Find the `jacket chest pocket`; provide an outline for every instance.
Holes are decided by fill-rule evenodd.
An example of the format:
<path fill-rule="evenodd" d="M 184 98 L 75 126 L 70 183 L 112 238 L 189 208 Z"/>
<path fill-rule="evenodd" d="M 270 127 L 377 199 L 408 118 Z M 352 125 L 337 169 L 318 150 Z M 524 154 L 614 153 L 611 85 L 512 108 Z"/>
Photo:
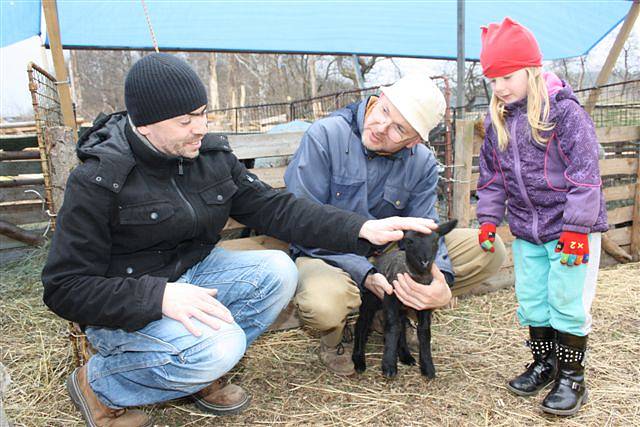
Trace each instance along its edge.
<path fill-rule="evenodd" d="M 387 203 L 395 208 L 398 212 L 404 210 L 407 204 L 407 202 L 410 196 L 410 192 L 400 188 L 390 185 L 385 186 L 383 198 Z"/>
<path fill-rule="evenodd" d="M 210 186 L 199 192 L 200 198 L 205 204 L 210 225 L 208 229 L 213 235 L 217 235 L 223 228 L 229 218 L 229 214 L 231 210 L 231 205 L 232 199 L 238 188 L 231 178 L 226 179 Z"/>
<path fill-rule="evenodd" d="M 353 211 L 355 210 L 361 198 L 359 193 L 363 191 L 364 181 L 351 181 L 353 180 L 344 181 L 333 178 L 331 184 L 330 204 L 337 207 L 348 210 Z"/>
<path fill-rule="evenodd" d="M 152 225 L 162 223 L 174 216 L 175 212 L 174 206 L 168 202 L 154 201 L 125 206 L 119 206 L 119 223 L 122 225 Z"/>
<path fill-rule="evenodd" d="M 223 181 L 215 184 L 206 188 L 199 193 L 203 201 L 208 205 L 223 205 L 228 204 L 235 193 L 237 192 L 238 188 L 231 178 L 228 178 Z"/>

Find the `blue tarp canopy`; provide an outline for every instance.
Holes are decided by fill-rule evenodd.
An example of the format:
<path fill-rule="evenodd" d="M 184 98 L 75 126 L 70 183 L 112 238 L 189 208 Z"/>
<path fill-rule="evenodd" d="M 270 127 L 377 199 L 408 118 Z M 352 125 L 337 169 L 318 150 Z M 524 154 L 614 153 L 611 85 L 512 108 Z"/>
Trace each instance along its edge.
<path fill-rule="evenodd" d="M 326 0 L 270 1 L 176 1 L 146 0 L 148 15 L 161 50 L 195 50 L 348 54 L 454 59 L 457 55 L 457 1 L 336 1 Z M 466 0 L 466 57 L 471 60 L 478 60 L 480 47 L 480 26 L 510 16 L 530 28 L 536 36 L 546 59 L 573 57 L 585 54 L 624 19 L 631 5 L 630 0 L 586 1 L 480 1 Z M 62 45 L 66 48 L 149 49 L 154 46 L 142 2 L 138 0 L 122 1 L 57 1 Z M 32 23 L 21 20 L 16 16 L 8 25 L 32 28 Z M 3 36 L 8 26 L 3 25 Z"/>
<path fill-rule="evenodd" d="M 40 1 L 12 1 L 0 0 L 0 48 L 40 34 L 41 22 L 41 6 Z"/>

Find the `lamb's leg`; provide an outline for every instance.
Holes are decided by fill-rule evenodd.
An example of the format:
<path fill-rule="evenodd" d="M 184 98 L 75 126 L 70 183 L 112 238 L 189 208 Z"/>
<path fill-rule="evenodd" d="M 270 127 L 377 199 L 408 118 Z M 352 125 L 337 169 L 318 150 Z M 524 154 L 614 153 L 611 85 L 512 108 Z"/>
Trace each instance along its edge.
<path fill-rule="evenodd" d="M 416 360 L 411 354 L 406 338 L 406 332 L 409 320 L 408 320 L 406 312 L 403 310 L 401 314 L 401 330 L 399 342 L 399 346 L 398 355 L 400 362 L 406 365 L 416 365 Z"/>
<path fill-rule="evenodd" d="M 354 345 L 352 355 L 352 359 L 356 371 L 360 373 L 364 372 L 366 368 L 365 355 L 365 349 L 371 326 L 375 314 L 380 306 L 380 302 L 376 296 L 371 292 L 365 291 L 362 296 L 362 302 L 359 311 L 359 316 L 355 326 L 354 339 Z"/>
<path fill-rule="evenodd" d="M 422 375 L 423 375 L 430 379 L 435 378 L 435 369 L 432 358 L 431 347 L 431 310 L 423 310 L 417 312 L 418 321 L 417 332 L 420 350 L 419 359 L 420 368 Z"/>
<path fill-rule="evenodd" d="M 395 295 L 390 295 L 384 294 L 383 306 L 385 318 L 384 347 L 384 351 L 382 361 L 382 371 L 384 376 L 389 378 L 396 377 L 397 373 L 398 348 L 401 334 L 401 329 L 400 308 L 401 304 Z"/>

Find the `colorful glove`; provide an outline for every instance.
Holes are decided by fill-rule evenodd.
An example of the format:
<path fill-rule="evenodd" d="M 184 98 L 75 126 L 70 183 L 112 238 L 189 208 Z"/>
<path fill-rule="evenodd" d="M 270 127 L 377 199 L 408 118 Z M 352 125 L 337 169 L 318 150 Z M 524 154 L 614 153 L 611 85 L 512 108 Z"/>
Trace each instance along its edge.
<path fill-rule="evenodd" d="M 489 223 L 484 223 L 480 226 L 479 239 L 479 243 L 482 249 L 486 252 L 495 252 L 494 243 L 495 239 L 496 225 Z"/>
<path fill-rule="evenodd" d="M 586 234 L 568 231 L 563 231 L 561 234 L 555 249 L 555 252 L 562 252 L 560 262 L 569 266 L 584 264 L 588 263 L 589 257 L 588 235 Z"/>

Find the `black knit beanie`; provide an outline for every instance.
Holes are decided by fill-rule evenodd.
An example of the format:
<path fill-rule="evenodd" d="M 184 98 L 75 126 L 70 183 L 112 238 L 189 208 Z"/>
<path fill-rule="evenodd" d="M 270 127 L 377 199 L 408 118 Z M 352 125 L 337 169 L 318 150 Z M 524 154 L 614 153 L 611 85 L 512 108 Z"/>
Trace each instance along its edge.
<path fill-rule="evenodd" d="M 184 61 L 170 54 L 154 53 L 142 58 L 132 66 L 127 75 L 125 82 L 125 103 L 129 116 L 135 126 L 142 126 L 154 123 L 185 114 L 189 113 L 207 104 L 207 95 L 205 87 L 193 69 Z"/>

